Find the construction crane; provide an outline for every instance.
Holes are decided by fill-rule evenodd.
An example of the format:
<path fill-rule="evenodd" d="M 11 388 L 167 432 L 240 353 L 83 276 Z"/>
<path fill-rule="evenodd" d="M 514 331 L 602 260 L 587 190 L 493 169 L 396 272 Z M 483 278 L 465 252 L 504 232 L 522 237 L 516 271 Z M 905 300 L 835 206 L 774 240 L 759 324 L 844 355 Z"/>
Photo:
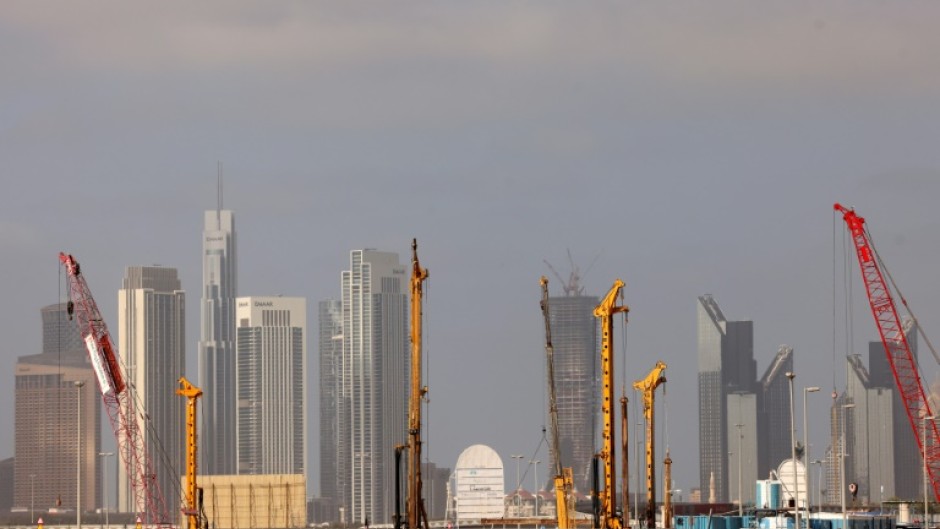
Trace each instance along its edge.
<path fill-rule="evenodd" d="M 183 513 L 187 519 L 188 529 L 205 529 L 208 524 L 202 514 L 202 489 L 198 488 L 196 480 L 198 467 L 197 462 L 197 424 L 196 420 L 197 400 L 203 393 L 201 389 L 191 384 L 185 377 L 181 377 L 176 394 L 187 398 L 186 415 L 186 471 L 185 502 Z"/>
<path fill-rule="evenodd" d="M 880 258 L 865 227 L 865 219 L 857 215 L 854 210 L 836 203 L 833 208 L 841 213 L 853 241 L 873 316 L 914 434 L 924 458 L 924 464 L 936 499 L 940 501 L 940 434 L 926 393 L 914 358 L 894 302 L 878 262 Z"/>
<path fill-rule="evenodd" d="M 72 255 L 60 253 L 59 258 L 67 273 L 68 295 L 67 309 L 70 318 L 74 317 L 78 328 L 85 343 L 117 444 L 117 450 L 125 466 L 128 482 L 134 498 L 134 507 L 144 525 L 171 526 L 164 497 L 156 480 L 152 460 L 148 454 L 139 422 L 145 420 L 143 410 L 138 410 L 132 387 L 126 384 L 124 374 L 105 323 L 77 262 Z"/>
<path fill-rule="evenodd" d="M 604 489 L 598 492 L 600 507 L 600 528 L 605 529 L 620 529 L 623 521 L 616 511 L 616 482 L 614 478 L 614 469 L 615 455 L 613 426 L 614 378 L 613 335 L 613 316 L 617 313 L 626 313 L 630 310 L 627 306 L 617 305 L 617 299 L 624 284 L 622 280 L 616 279 L 612 287 L 600 304 L 593 311 L 594 316 L 601 319 L 602 339 L 601 357 L 602 399 L 602 448 L 598 456 L 604 463 Z"/>
<path fill-rule="evenodd" d="M 655 426 L 654 419 L 655 389 L 667 381 L 663 375 L 667 365 L 659 360 L 654 367 L 645 378 L 635 381 L 633 387 L 641 393 L 643 401 L 643 410 L 646 426 L 646 439 L 645 443 L 646 459 L 646 479 L 647 491 L 646 520 L 647 528 L 655 528 L 655 510 L 656 506 L 655 491 L 655 465 L 654 446 Z"/>
<path fill-rule="evenodd" d="M 573 473 L 571 467 L 563 468 L 561 457 L 554 371 L 554 355 L 551 334 L 549 304 L 548 279 L 542 275 L 540 282 L 542 293 L 542 298 L 540 304 L 544 319 L 545 331 L 545 345 L 547 365 L 549 398 L 549 412 L 551 427 L 551 449 L 554 468 L 554 485 L 556 501 L 556 516 L 558 529 L 568 529 L 574 526 L 572 518 L 573 510 L 572 492 L 573 488 Z"/>
<path fill-rule="evenodd" d="M 409 458 L 408 487 L 406 503 L 407 528 L 414 529 L 421 527 L 428 528 L 427 516 L 422 496 L 421 459 L 421 404 L 429 388 L 421 385 L 422 353 L 422 317 L 423 283 L 428 277 L 428 270 L 421 267 L 418 259 L 416 239 L 413 239 L 413 248 L 411 286 L 411 389 L 409 407 Z"/>

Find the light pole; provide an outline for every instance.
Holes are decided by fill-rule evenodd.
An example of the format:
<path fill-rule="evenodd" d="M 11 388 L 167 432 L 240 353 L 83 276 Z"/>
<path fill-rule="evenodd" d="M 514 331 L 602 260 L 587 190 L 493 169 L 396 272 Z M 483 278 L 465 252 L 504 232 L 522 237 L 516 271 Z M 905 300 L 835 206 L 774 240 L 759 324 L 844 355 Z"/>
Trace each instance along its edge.
<path fill-rule="evenodd" d="M 31 524 L 35 522 L 34 513 L 34 482 L 35 474 L 30 474 L 31 488 L 31 502 L 30 506 L 31 520 Z"/>
<path fill-rule="evenodd" d="M 843 529 L 847 529 L 847 517 L 845 491 L 845 474 L 846 428 L 846 417 L 848 410 L 855 407 L 854 403 L 842 404 L 842 430 L 840 456 L 840 473 L 841 477 L 840 482 L 840 486 L 841 506 L 843 518 Z"/>
<path fill-rule="evenodd" d="M 817 465 L 817 500 L 816 502 L 818 506 L 822 506 L 821 489 L 822 468 L 823 460 L 816 460 L 811 463 Z"/>
<path fill-rule="evenodd" d="M 107 466 L 107 458 L 115 455 L 114 452 L 100 452 L 98 455 L 104 459 L 104 463 L 102 471 L 103 479 L 103 498 L 104 500 L 103 505 L 105 513 L 105 524 L 107 529 L 110 529 L 109 518 L 109 502 L 107 484 L 107 475 L 108 471 Z"/>
<path fill-rule="evenodd" d="M 511 455 L 511 458 L 516 460 L 517 474 L 516 486 L 514 490 L 514 494 L 513 503 L 517 517 L 521 516 L 521 503 L 520 496 L 519 492 L 521 487 L 520 476 L 520 463 L 524 456 L 525 455 Z"/>
<path fill-rule="evenodd" d="M 804 445 L 804 461 L 806 461 L 805 467 L 807 475 L 806 479 L 807 513 L 807 517 L 810 514 L 812 501 L 812 493 L 810 484 L 811 480 L 809 466 L 811 461 L 810 456 L 810 451 L 808 437 L 807 399 L 807 394 L 820 391 L 820 387 L 804 387 L 803 394 L 803 423 Z"/>
<path fill-rule="evenodd" d="M 743 441 L 743 434 L 741 430 L 745 424 L 735 424 L 734 426 L 737 428 L 739 436 L 738 443 L 738 492 L 739 516 L 743 518 L 743 506 L 742 483 L 742 455 L 743 451 L 742 447 Z"/>
<path fill-rule="evenodd" d="M 539 460 L 530 461 L 532 462 L 534 469 L 534 491 L 535 495 L 534 500 L 534 508 L 535 506 L 534 515 L 537 518 L 539 514 L 538 503 L 539 498 L 538 481 L 537 474 L 538 464 L 542 462 Z"/>
<path fill-rule="evenodd" d="M 520 463 L 524 456 L 525 455 L 511 455 L 511 458 L 516 460 L 517 473 L 517 477 L 515 491 L 518 496 L 519 487 L 521 487 L 520 478 Z"/>
<path fill-rule="evenodd" d="M 795 377 L 795 373 L 791 372 L 786 372 L 785 376 L 787 377 L 789 385 L 790 411 L 791 427 L 791 456 L 794 484 L 794 501 L 795 509 L 794 513 L 795 529 L 801 529 L 799 510 L 800 503 L 799 486 L 799 480 L 796 456 L 796 434 L 795 423 L 794 402 L 793 381 Z"/>
<path fill-rule="evenodd" d="M 927 453 L 928 449 L 927 444 L 928 440 L 927 435 L 927 422 L 934 419 L 934 416 L 925 416 L 922 417 L 923 429 L 923 460 L 924 496 L 924 523 L 923 527 L 926 529 L 928 525 L 929 506 L 928 501 L 928 481 L 927 458 Z"/>
<path fill-rule="evenodd" d="M 82 486 L 81 479 L 82 453 L 82 432 L 81 423 L 82 399 L 81 397 L 82 389 L 85 383 L 81 380 L 76 380 L 74 383 L 77 393 L 77 468 L 76 513 L 77 529 L 81 529 L 81 510 L 82 512 L 81 495 Z"/>

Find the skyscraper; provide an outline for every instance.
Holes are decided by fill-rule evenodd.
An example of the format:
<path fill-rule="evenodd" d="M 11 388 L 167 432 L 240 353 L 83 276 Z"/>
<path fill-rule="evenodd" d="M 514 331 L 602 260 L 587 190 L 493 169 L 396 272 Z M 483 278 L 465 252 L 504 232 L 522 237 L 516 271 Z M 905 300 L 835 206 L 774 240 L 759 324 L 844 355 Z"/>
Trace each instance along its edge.
<path fill-rule="evenodd" d="M 355 524 L 391 522 L 394 509 L 394 445 L 407 443 L 406 432 L 409 372 L 408 341 L 408 276 L 396 253 L 367 250 L 353 250 L 350 255 L 350 269 L 342 272 L 342 360 L 338 407 L 339 429 L 337 471 L 350 479 L 342 495 L 349 502 L 342 506 L 346 513 L 346 522 Z"/>
<path fill-rule="evenodd" d="M 169 510 L 180 503 L 178 472 L 183 463 L 185 400 L 175 394 L 179 378 L 185 374 L 185 298 L 176 269 L 157 266 L 132 266 L 127 268 L 118 300 L 119 341 L 118 348 L 125 363 L 127 380 L 135 387 L 136 398 L 133 402 L 142 409 L 128 412 L 128 416 L 147 417 L 149 424 L 139 423 L 139 432 L 154 432 L 159 439 L 159 443 L 150 436 L 146 436 L 146 449 L 152 461 L 157 480 Z M 128 488 L 128 476 L 121 466 L 118 477 L 118 508 L 125 511 L 134 511 L 134 498 Z"/>
<path fill-rule="evenodd" d="M 560 449 L 563 466 L 572 468 L 576 490 L 587 492 L 591 490 L 591 473 L 598 404 L 597 371 L 599 356 L 597 318 L 592 314 L 599 301 L 598 297 L 578 294 L 549 298 L 549 311 L 552 336 Z"/>
<path fill-rule="evenodd" d="M 77 461 L 81 460 L 82 492 L 82 509 L 89 510 L 101 504 L 100 500 L 98 454 L 101 449 L 101 399 L 96 380 L 86 353 L 82 349 L 19 357 L 16 365 L 15 386 L 15 421 L 13 429 L 15 441 L 15 469 L 14 506 L 27 508 L 34 507 L 40 512 L 52 507 L 60 500 L 63 507 L 75 508 L 77 496 Z M 81 414 L 81 427 L 80 431 L 78 409 Z M 78 381 L 83 383 L 83 387 L 75 387 Z M 81 456 L 79 456 L 79 437 L 81 441 Z"/>
<path fill-rule="evenodd" d="M 889 428 L 892 432 L 894 449 L 893 454 L 894 495 L 901 498 L 923 497 L 922 457 L 902 398 L 897 388 L 883 343 L 879 341 L 871 341 L 869 345 L 869 364 L 872 387 L 885 388 L 891 390 L 892 409 L 891 420 L 883 422 L 883 427 Z M 917 326 L 911 318 L 905 318 L 901 325 L 916 363 L 918 356 Z"/>
<path fill-rule="evenodd" d="M 348 503 L 348 497 L 343 496 L 347 484 L 346 473 L 338 471 L 338 467 L 341 463 L 338 452 L 340 434 L 339 407 L 342 360 L 343 334 L 342 305 L 339 300 L 324 300 L 318 304 L 319 340 L 318 350 L 319 356 L 319 377 L 320 415 L 319 420 L 320 452 L 319 457 L 320 495 L 330 508 L 326 519 L 338 521 L 338 506 Z"/>
<path fill-rule="evenodd" d="M 288 297 L 241 297 L 236 299 L 237 403 L 238 474 L 305 474 L 307 467 L 307 441 L 305 422 L 307 408 L 306 393 L 306 302 L 304 298 Z"/>
<path fill-rule="evenodd" d="M 201 309 L 201 330 L 198 355 L 198 385 L 203 391 L 200 419 L 200 471 L 206 474 L 232 474 L 236 473 L 235 426 L 236 421 L 235 380 L 235 301 L 237 294 L 236 240 L 233 211 L 219 209 L 205 212 L 203 236 L 203 275 Z"/>
<path fill-rule="evenodd" d="M 85 351 L 85 345 L 75 321 L 67 314 L 67 303 L 58 303 L 46 306 L 41 309 L 43 353 L 57 353 L 75 351 Z"/>
<path fill-rule="evenodd" d="M 792 458 L 790 431 L 791 425 L 789 382 L 785 373 L 794 371 L 793 348 L 782 344 L 759 382 L 758 403 L 758 443 L 760 447 L 760 455 L 757 471 L 761 479 L 765 479 L 772 470 L 776 470 L 782 461 Z"/>
<path fill-rule="evenodd" d="M 723 502 L 729 500 L 728 461 L 728 427 L 727 398 L 730 393 L 753 393 L 756 382 L 756 363 L 753 356 L 753 323 L 749 321 L 727 321 L 712 295 L 698 297 L 697 324 L 699 369 L 698 383 L 699 401 L 700 485 L 703 491 L 710 491 L 714 479 L 715 501 Z"/>

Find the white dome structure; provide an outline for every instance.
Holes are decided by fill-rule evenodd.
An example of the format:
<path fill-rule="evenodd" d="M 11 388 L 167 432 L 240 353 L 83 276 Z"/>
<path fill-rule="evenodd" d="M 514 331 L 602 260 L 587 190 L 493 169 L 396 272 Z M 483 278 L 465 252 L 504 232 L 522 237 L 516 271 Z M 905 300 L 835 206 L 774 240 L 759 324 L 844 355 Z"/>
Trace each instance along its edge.
<path fill-rule="evenodd" d="M 478 444 L 466 448 L 458 458 L 454 471 L 456 495 L 456 518 L 461 521 L 478 521 L 484 518 L 498 518 L 504 516 L 504 471 L 502 461 L 496 451 L 485 445 Z"/>
<path fill-rule="evenodd" d="M 797 491 L 799 491 L 801 509 L 806 508 L 808 501 L 807 488 L 806 469 L 802 461 L 797 460 L 795 466 L 793 459 L 788 458 L 781 463 L 777 469 L 776 473 L 781 485 L 782 490 L 781 499 L 785 505 L 789 505 L 789 501 L 793 500 Z"/>

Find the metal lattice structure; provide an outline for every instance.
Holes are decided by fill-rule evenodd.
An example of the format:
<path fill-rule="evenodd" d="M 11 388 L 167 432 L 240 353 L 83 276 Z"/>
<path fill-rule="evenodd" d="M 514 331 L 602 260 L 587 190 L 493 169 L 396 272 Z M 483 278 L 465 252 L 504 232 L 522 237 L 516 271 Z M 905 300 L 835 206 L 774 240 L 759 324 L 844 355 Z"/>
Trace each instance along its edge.
<path fill-rule="evenodd" d="M 917 366 L 892 297 L 879 265 L 875 250 L 865 229 L 865 219 L 857 215 L 854 210 L 836 203 L 833 208 L 841 213 L 852 238 L 873 315 L 897 386 L 915 437 L 925 460 L 925 466 L 935 498 L 940 500 L 940 435 Z"/>
<path fill-rule="evenodd" d="M 69 295 L 68 308 L 70 315 L 76 318 L 76 322 L 86 346 L 98 383 L 105 409 L 116 438 L 117 449 L 125 466 L 137 513 L 143 523 L 149 526 L 167 527 L 172 525 L 168 515 L 165 500 L 157 482 L 152 461 L 147 452 L 143 433 L 139 424 L 146 418 L 138 419 L 138 410 L 132 387 L 126 384 L 125 377 L 107 327 L 81 271 L 79 263 L 69 254 L 60 253 L 59 258 L 67 273 Z"/>

